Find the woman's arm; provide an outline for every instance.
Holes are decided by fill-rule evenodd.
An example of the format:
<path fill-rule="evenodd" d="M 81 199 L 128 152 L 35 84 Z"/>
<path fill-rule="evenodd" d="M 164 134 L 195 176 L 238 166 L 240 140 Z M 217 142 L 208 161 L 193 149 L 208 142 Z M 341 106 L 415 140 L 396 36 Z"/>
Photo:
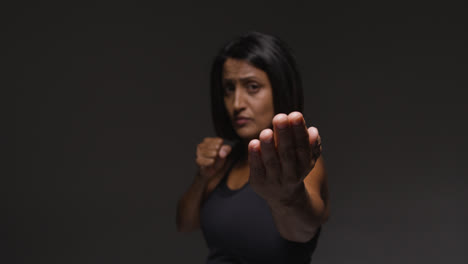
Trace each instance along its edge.
<path fill-rule="evenodd" d="M 203 198 L 207 184 L 207 181 L 197 176 L 192 183 L 189 188 L 184 194 L 178 202 L 177 209 L 176 219 L 177 229 L 180 232 L 187 232 L 195 230 L 200 227 L 200 210 L 203 200 Z"/>
<path fill-rule="evenodd" d="M 200 228 L 200 209 L 204 199 L 213 185 L 213 184 L 217 184 L 226 171 L 230 163 L 225 161 L 227 161 L 227 157 L 231 151 L 231 146 L 227 145 L 223 145 L 223 139 L 219 138 L 213 138 L 207 137 L 197 146 L 196 163 L 199 169 L 191 185 L 178 202 L 176 216 L 176 220 L 177 230 L 180 232 L 188 232 Z"/>
<path fill-rule="evenodd" d="M 325 222 L 328 216 L 328 201 L 326 175 L 324 164 L 321 155 L 321 142 L 318 130 L 314 127 L 307 128 L 301 113 L 293 112 L 288 115 L 278 114 L 273 119 L 273 130 L 267 128 L 261 132 L 259 138 L 250 141 L 249 149 L 250 182 L 254 191 L 264 199 L 269 205 L 277 228 L 283 238 L 297 242 L 307 242 L 314 236 L 321 224 Z"/>

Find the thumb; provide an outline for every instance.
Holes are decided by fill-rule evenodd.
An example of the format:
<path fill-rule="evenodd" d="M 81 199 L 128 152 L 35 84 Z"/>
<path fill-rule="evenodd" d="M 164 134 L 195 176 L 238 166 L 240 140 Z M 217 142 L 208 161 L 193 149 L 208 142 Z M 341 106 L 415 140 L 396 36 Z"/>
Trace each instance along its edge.
<path fill-rule="evenodd" d="M 214 166 L 215 169 L 218 170 L 222 168 L 225 164 L 226 160 L 227 155 L 228 156 L 232 149 L 231 146 L 227 145 L 224 145 L 220 147 Z"/>

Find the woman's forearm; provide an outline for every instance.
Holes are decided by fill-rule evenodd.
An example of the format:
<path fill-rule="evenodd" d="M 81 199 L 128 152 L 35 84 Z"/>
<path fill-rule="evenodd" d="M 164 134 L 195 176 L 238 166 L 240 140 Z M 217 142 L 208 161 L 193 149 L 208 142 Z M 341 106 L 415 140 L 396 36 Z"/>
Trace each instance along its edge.
<path fill-rule="evenodd" d="M 176 219 L 177 229 L 180 232 L 187 232 L 192 231 L 200 227 L 200 210 L 203 199 L 203 196 L 207 183 L 198 177 L 195 178 L 188 190 L 184 194 L 178 202 Z"/>

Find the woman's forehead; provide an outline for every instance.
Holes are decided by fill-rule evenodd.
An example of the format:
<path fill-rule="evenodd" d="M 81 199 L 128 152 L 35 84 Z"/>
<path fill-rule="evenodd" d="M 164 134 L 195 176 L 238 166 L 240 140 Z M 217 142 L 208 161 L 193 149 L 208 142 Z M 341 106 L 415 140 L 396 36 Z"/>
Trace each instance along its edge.
<path fill-rule="evenodd" d="M 254 77 L 261 78 L 267 78 L 266 73 L 262 70 L 257 68 L 251 64 L 244 60 L 234 59 L 229 57 L 223 65 L 223 79 L 245 79 Z"/>

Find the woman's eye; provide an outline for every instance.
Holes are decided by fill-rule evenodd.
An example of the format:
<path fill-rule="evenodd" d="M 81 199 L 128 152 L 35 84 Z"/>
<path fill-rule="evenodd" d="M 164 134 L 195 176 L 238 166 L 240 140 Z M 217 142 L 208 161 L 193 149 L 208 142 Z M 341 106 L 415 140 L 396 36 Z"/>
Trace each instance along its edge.
<path fill-rule="evenodd" d="M 225 85 L 224 86 L 224 90 L 225 94 L 227 94 L 232 93 L 235 89 L 235 87 L 233 85 L 227 84 Z"/>
<path fill-rule="evenodd" d="M 259 85 L 255 83 L 250 83 L 252 84 L 248 84 L 248 86 L 247 86 L 250 92 L 251 91 L 257 91 L 260 87 Z"/>

